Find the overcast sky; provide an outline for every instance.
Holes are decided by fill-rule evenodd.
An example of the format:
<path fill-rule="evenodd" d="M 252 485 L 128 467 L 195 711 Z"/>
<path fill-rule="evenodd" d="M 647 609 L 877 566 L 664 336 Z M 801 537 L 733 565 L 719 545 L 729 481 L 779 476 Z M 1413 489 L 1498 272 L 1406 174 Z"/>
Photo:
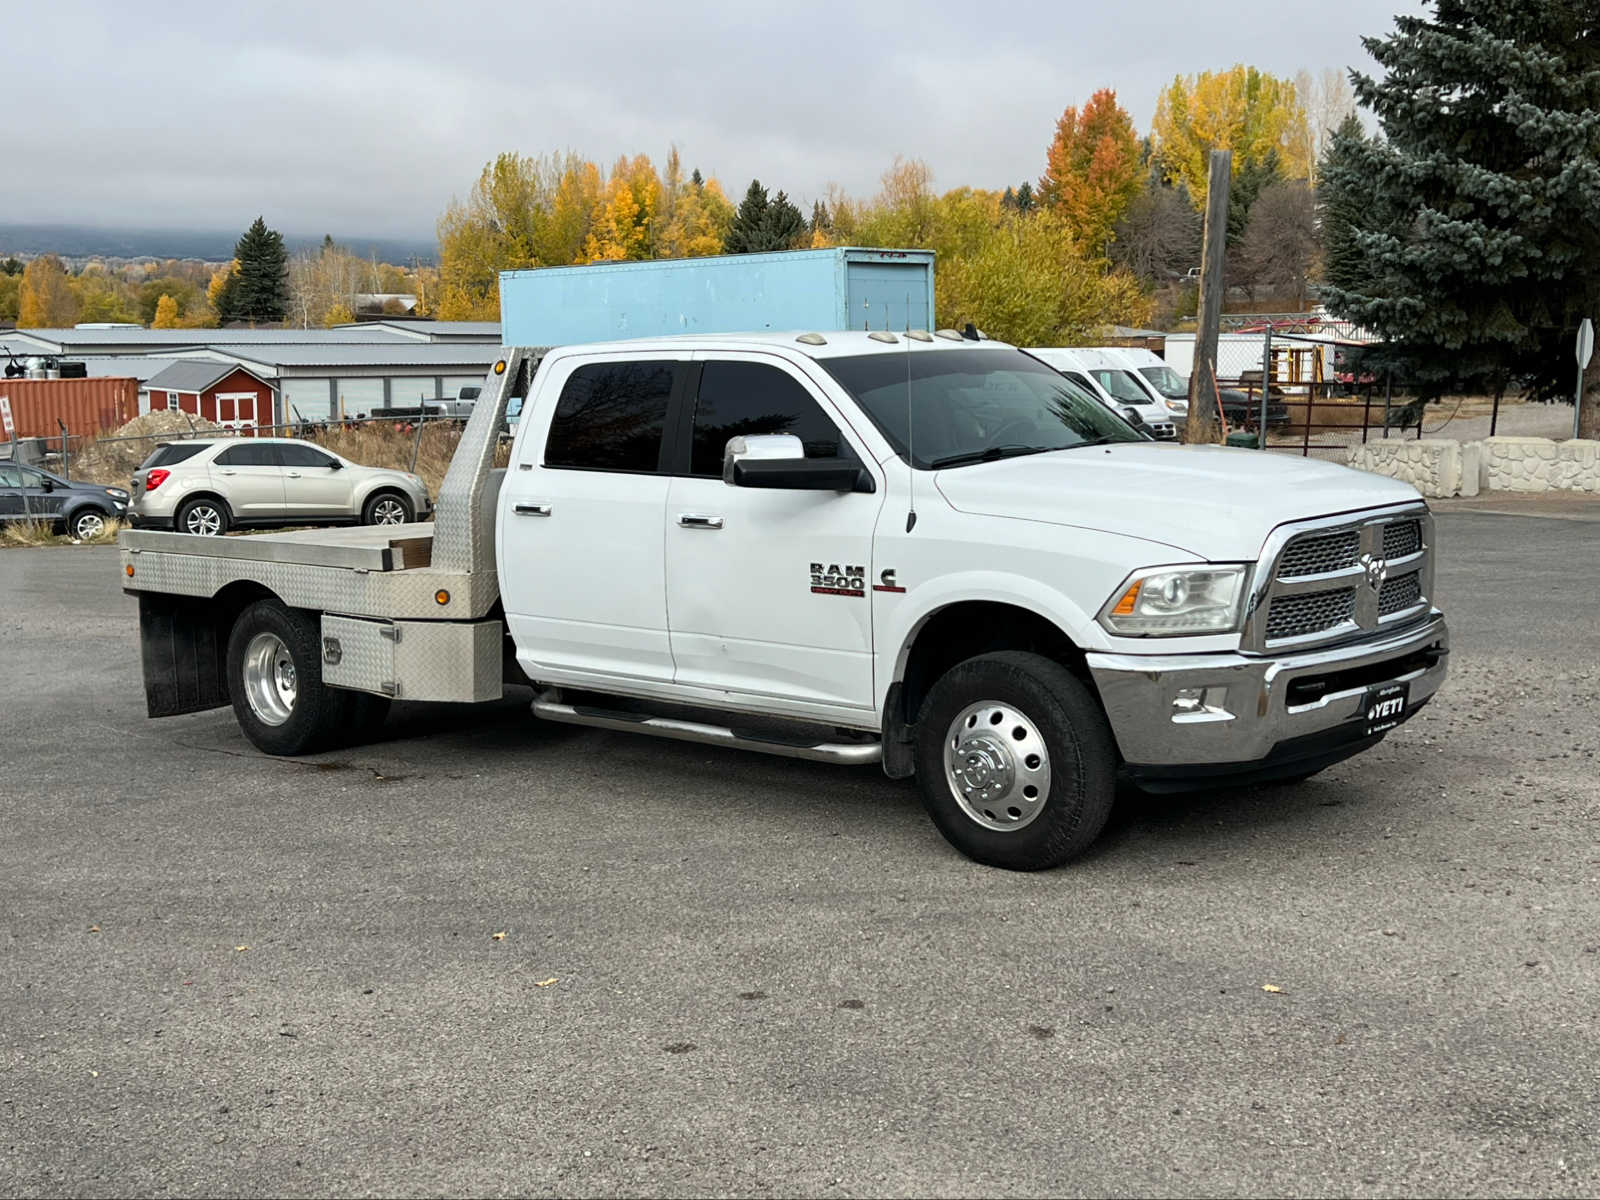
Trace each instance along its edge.
<path fill-rule="evenodd" d="M 1216 0 L 1106 0 L 992 4 L 930 0 L 911 5 L 684 1 L 632 4 L 402 0 L 385 3 L 286 0 L 247 6 L 165 1 L 58 0 L 16 8 L 5 25 L 8 126 L 0 185 L 0 221 L 80 223 L 170 229 L 239 230 L 260 211 L 275 228 L 298 235 L 432 237 L 437 215 L 497 152 L 572 150 L 603 163 L 641 151 L 660 164 L 670 143 L 737 198 L 753 175 L 808 205 L 831 182 L 867 196 L 897 153 L 927 161 L 939 187 L 1000 187 L 1039 175 L 1056 117 L 1103 85 L 1115 88 L 1143 134 L 1161 88 L 1177 74 L 1247 62 L 1278 74 L 1369 62 L 1358 38 L 1388 31 L 1395 11 L 1418 11 L 1418 0 L 1293 0 L 1263 8 Z"/>

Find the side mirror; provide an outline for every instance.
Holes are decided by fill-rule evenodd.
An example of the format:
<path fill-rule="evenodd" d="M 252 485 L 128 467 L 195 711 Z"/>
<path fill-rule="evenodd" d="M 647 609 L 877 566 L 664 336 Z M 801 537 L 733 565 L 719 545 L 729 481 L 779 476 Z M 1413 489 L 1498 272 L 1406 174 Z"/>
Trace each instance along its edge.
<path fill-rule="evenodd" d="M 338 459 L 334 459 L 328 464 L 328 469 L 335 471 L 342 470 L 344 466 L 343 462 Z"/>
<path fill-rule="evenodd" d="M 1131 407 L 1124 407 L 1119 411 L 1126 421 L 1136 429 L 1144 429 L 1145 423 L 1142 417 L 1136 409 Z"/>
<path fill-rule="evenodd" d="M 800 438 L 787 434 L 739 436 L 729 439 L 724 452 L 723 479 L 730 486 L 756 488 L 850 492 L 874 492 L 875 485 L 870 475 L 853 458 L 806 458 Z"/>
<path fill-rule="evenodd" d="M 41 487 L 44 492 L 49 493 L 55 491 L 55 483 L 50 477 L 46 476 L 41 478 Z"/>

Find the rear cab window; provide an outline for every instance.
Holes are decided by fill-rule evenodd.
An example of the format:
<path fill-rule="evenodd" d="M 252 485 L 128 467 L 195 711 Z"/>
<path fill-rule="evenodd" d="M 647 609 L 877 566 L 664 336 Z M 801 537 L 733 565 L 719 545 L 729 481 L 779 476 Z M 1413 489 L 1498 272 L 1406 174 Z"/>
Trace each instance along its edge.
<path fill-rule="evenodd" d="M 663 472 L 663 446 L 669 407 L 680 364 L 676 359 L 584 363 L 575 369 L 563 385 L 544 445 L 543 464 L 544 468 L 652 474 Z"/>

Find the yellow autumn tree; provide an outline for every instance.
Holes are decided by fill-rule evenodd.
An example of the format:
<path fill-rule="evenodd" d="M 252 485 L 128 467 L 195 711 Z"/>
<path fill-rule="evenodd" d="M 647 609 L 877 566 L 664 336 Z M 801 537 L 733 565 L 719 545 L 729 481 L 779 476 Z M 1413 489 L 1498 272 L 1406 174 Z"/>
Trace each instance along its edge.
<path fill-rule="evenodd" d="M 163 293 L 159 298 L 152 323 L 152 328 L 159 329 L 172 329 L 178 327 L 179 312 L 176 300 L 170 295 Z"/>
<path fill-rule="evenodd" d="M 220 310 L 220 302 L 223 294 L 229 283 L 237 274 L 239 267 L 238 259 L 234 259 L 220 268 L 212 274 L 207 290 L 207 300 L 214 310 Z"/>
<path fill-rule="evenodd" d="M 332 328 L 337 325 L 352 323 L 355 319 L 353 312 L 342 302 L 337 302 L 328 308 L 323 318 L 323 328 Z"/>
<path fill-rule="evenodd" d="M 18 326 L 25 328 L 56 328 L 69 327 L 77 322 L 81 308 L 78 298 L 71 287 L 62 261 L 54 255 L 46 254 L 31 259 L 24 269 L 19 289 Z"/>
<path fill-rule="evenodd" d="M 659 229 L 656 240 L 656 256 L 664 258 L 684 258 L 722 254 L 723 243 L 735 211 L 716 178 L 702 179 L 696 173 L 672 198 L 670 210 Z"/>
<path fill-rule="evenodd" d="M 1184 184 L 1197 208 L 1205 205 L 1210 149 L 1233 149 L 1233 169 L 1236 175 L 1249 165 L 1265 163 L 1273 154 L 1284 178 L 1307 179 L 1310 171 L 1306 110 L 1293 82 L 1241 64 L 1223 71 L 1176 77 L 1160 95 L 1152 125 L 1156 160 L 1168 182 Z"/>

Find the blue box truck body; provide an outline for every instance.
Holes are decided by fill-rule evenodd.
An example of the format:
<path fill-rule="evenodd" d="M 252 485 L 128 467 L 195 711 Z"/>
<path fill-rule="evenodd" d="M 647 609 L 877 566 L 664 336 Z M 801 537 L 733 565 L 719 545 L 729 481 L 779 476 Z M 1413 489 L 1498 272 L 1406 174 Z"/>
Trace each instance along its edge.
<path fill-rule="evenodd" d="M 666 335 L 767 330 L 934 329 L 933 251 L 842 248 L 502 271 L 500 277 L 502 336 L 507 345 L 553 345 Z"/>

